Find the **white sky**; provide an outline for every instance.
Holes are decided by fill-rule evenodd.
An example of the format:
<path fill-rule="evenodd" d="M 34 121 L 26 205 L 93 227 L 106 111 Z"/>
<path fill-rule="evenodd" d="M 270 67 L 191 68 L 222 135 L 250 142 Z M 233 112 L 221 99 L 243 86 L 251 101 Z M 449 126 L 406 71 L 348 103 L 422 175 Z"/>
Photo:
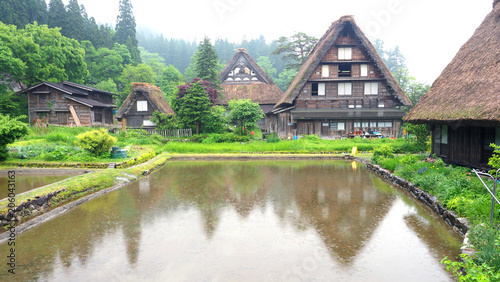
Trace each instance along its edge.
<path fill-rule="evenodd" d="M 205 34 L 212 39 L 219 38 L 227 39 L 232 42 L 240 42 L 245 37 L 249 40 L 263 35 L 268 42 L 281 36 L 289 36 L 298 31 L 320 38 L 332 23 L 344 15 L 353 15 L 358 25 L 373 43 L 378 37 L 384 41 L 386 49 L 398 46 L 405 57 L 410 72 L 419 82 L 432 83 L 452 59 L 461 46 L 467 41 L 486 16 L 492 9 L 493 0 L 322 0 L 297 1 L 273 0 L 254 0 L 250 1 L 236 0 L 131 0 L 137 26 L 149 28 L 163 34 L 167 38 L 180 38 L 199 41 Z M 79 4 L 83 4 L 89 16 L 95 17 L 98 23 L 109 23 L 115 25 L 118 12 L 119 0 L 78 0 Z M 70 0 L 64 0 L 66 5 Z"/>

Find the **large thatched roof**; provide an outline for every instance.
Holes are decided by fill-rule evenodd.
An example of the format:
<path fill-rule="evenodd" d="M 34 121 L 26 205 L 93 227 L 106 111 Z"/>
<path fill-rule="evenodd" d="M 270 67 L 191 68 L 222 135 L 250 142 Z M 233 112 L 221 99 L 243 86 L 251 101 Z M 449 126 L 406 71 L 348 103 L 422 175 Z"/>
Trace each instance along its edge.
<path fill-rule="evenodd" d="M 143 94 L 150 103 L 152 104 L 153 108 L 167 114 L 175 114 L 175 113 L 164 97 L 160 89 L 153 85 L 145 83 L 133 83 L 131 92 L 122 105 L 115 116 L 120 121 L 130 110 L 134 106 L 134 102 L 138 99 L 139 94 Z"/>
<path fill-rule="evenodd" d="M 454 58 L 435 81 L 429 91 L 406 116 L 405 121 L 413 123 L 435 123 L 450 124 L 496 126 L 500 125 L 500 4 L 495 0 L 493 11 L 489 13 L 470 39 L 463 45 Z"/>
<path fill-rule="evenodd" d="M 344 16 L 332 23 L 328 30 L 316 44 L 311 51 L 307 59 L 292 82 L 282 98 L 274 108 L 286 107 L 292 104 L 311 75 L 336 40 L 343 29 L 347 25 L 351 26 L 355 36 L 361 44 L 361 48 L 365 51 L 369 58 L 377 69 L 381 74 L 387 83 L 387 89 L 404 105 L 411 105 L 410 101 L 392 75 L 387 67 L 377 53 L 374 47 L 368 39 L 356 24 L 353 16 Z"/>
<path fill-rule="evenodd" d="M 249 99 L 261 105 L 266 104 L 276 104 L 283 94 L 283 92 L 261 68 L 253 59 L 245 49 L 241 48 L 236 51 L 236 53 L 220 73 L 224 95 L 222 96 L 225 98 L 217 100 L 217 104 L 223 105 L 227 105 L 230 100 L 237 99 Z M 242 68 L 243 75 L 241 80 L 236 80 L 238 75 L 234 73 L 234 69 Z M 247 73 L 244 72 L 244 68 L 246 68 Z M 242 80 L 246 78 L 249 80 Z"/>

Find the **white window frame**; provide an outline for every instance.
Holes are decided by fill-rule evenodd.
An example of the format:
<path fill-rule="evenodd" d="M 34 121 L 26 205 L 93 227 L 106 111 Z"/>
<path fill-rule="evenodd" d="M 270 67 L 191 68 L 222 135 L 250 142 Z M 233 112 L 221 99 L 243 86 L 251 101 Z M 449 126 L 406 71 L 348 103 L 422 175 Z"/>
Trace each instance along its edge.
<path fill-rule="evenodd" d="M 378 103 L 378 108 L 385 108 L 385 101 L 383 100 L 379 100 Z"/>
<path fill-rule="evenodd" d="M 342 47 L 338 48 L 338 59 L 341 60 L 352 60 L 352 47 Z"/>
<path fill-rule="evenodd" d="M 138 101 L 136 102 L 137 106 L 137 111 L 139 112 L 148 111 L 148 104 L 146 100 L 144 101 Z"/>
<path fill-rule="evenodd" d="M 360 76 L 363 77 L 367 77 L 368 75 L 368 65 L 366 64 L 361 64 L 360 67 Z"/>
<path fill-rule="evenodd" d="M 324 83 L 318 83 L 318 96 L 325 96 L 326 94 L 326 84 Z"/>
<path fill-rule="evenodd" d="M 377 126 L 377 122 L 372 121 L 371 120 L 369 124 L 370 126 L 368 127 L 372 128 L 376 128 Z"/>
<path fill-rule="evenodd" d="M 338 122 L 337 125 L 337 130 L 345 130 L 345 123 L 343 122 Z"/>
<path fill-rule="evenodd" d="M 330 76 L 329 71 L 329 65 L 322 65 L 322 77 L 325 78 Z"/>
<path fill-rule="evenodd" d="M 368 128 L 369 126 L 369 122 L 365 121 L 366 122 L 362 122 L 362 127 L 364 128 Z"/>
<path fill-rule="evenodd" d="M 338 94 L 339 96 L 352 95 L 352 83 L 350 82 L 345 82 L 343 83 L 338 83 Z"/>
<path fill-rule="evenodd" d="M 354 126 L 352 127 L 357 128 L 361 128 L 361 122 L 354 122 Z"/>
<path fill-rule="evenodd" d="M 156 126 L 156 124 L 150 120 L 145 120 L 147 119 L 143 120 L 143 126 Z"/>
<path fill-rule="evenodd" d="M 365 82 L 364 85 L 364 94 L 367 95 L 378 95 L 378 90 L 379 83 L 377 82 Z"/>

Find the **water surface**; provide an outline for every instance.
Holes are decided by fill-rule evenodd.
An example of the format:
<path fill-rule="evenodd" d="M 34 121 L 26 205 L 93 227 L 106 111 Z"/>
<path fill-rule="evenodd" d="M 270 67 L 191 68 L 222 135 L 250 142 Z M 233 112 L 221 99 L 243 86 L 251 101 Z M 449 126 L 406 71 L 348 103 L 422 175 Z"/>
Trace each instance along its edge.
<path fill-rule="evenodd" d="M 60 181 L 73 176 L 77 175 L 79 173 L 58 175 L 56 173 L 51 175 L 45 174 L 15 174 L 15 194 L 17 195 L 40 187 Z M 7 198 L 9 193 L 8 186 L 9 180 L 7 175 L 0 175 L 0 199 Z"/>
<path fill-rule="evenodd" d="M 402 193 L 395 190 L 373 175 L 361 164 L 339 161 L 233 161 L 187 162 L 175 161 L 168 163 L 160 170 L 123 188 L 88 202 L 60 217 L 18 236 L 16 240 L 17 280 L 82 281 L 94 280 L 101 281 L 289 281 L 311 280 L 330 281 L 449 281 L 453 279 L 438 262 L 445 256 L 454 257 L 458 255 L 461 238 L 427 210 Z M 8 278 L 6 269 L 0 273 L 0 281 Z M 1 245 L 0 254 L 6 254 L 9 246 Z"/>

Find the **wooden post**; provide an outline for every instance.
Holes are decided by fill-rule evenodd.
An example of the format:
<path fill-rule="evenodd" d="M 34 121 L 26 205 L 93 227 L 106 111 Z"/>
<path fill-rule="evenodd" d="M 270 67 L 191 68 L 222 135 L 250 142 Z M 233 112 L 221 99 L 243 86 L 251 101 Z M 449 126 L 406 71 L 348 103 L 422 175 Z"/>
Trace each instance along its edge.
<path fill-rule="evenodd" d="M 76 126 L 81 126 L 80 120 L 79 119 L 77 115 L 75 110 L 72 105 L 69 105 L 69 108 L 74 121 L 75 121 Z"/>
<path fill-rule="evenodd" d="M 122 119 L 122 130 L 126 131 L 126 119 L 124 116 Z"/>

